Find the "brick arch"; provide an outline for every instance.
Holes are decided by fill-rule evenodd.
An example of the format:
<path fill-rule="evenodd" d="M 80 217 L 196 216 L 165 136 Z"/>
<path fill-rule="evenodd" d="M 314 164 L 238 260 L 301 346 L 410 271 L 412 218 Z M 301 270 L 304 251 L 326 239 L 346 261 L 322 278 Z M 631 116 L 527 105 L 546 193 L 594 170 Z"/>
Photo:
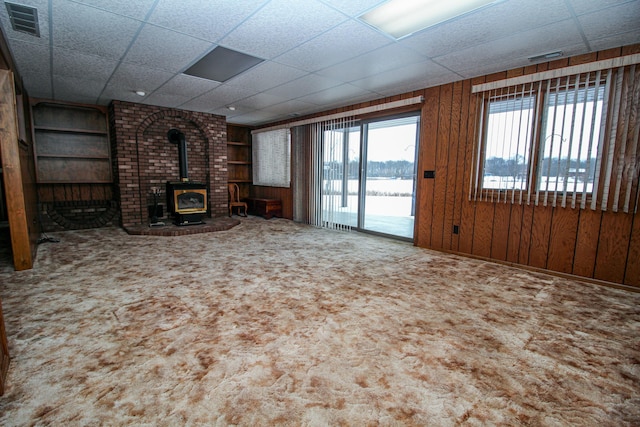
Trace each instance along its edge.
<path fill-rule="evenodd" d="M 208 190 L 208 207 L 212 217 L 227 216 L 227 195 L 226 122 L 223 116 L 117 101 L 113 101 L 112 106 L 114 113 L 115 143 L 114 150 L 117 154 L 117 169 L 119 196 L 121 203 L 121 221 L 124 228 L 148 223 L 147 200 L 150 196 L 150 187 L 164 187 L 167 180 L 175 180 L 178 176 L 173 176 L 178 167 L 177 157 L 173 157 L 173 149 L 167 140 L 167 146 L 156 145 L 160 138 L 166 138 L 166 132 L 171 127 L 182 127 L 186 125 L 193 138 L 198 133 L 197 142 L 188 143 L 189 157 L 189 177 L 194 180 L 206 183 Z M 166 130 L 160 136 L 162 123 L 168 124 Z"/>
<path fill-rule="evenodd" d="M 151 192 L 152 187 L 164 188 L 164 184 L 167 180 L 178 181 L 176 171 L 178 164 L 177 146 L 171 146 L 166 137 L 166 132 L 171 127 L 178 127 L 187 134 L 191 132 L 191 136 L 187 137 L 189 168 L 189 176 L 191 180 L 201 182 L 206 185 L 208 198 L 206 206 L 211 207 L 211 192 L 209 164 L 209 152 L 210 138 L 207 134 L 207 126 L 187 111 L 175 111 L 169 110 L 155 113 L 144 119 L 138 127 L 136 134 L 136 148 L 138 152 L 137 163 L 139 200 L 141 200 L 140 214 L 142 223 L 148 218 L 145 205 L 151 201 L 146 199 Z M 159 137 L 175 155 L 163 158 L 167 172 L 172 171 L 171 176 L 165 174 L 162 183 L 158 181 L 158 172 L 153 173 L 150 166 L 152 161 L 148 156 L 141 156 L 139 148 L 141 144 L 145 144 L 148 139 L 157 141 Z M 159 127 L 166 128 L 160 137 L 156 131 Z M 200 166 L 197 173 L 193 170 L 196 163 Z M 199 136 L 194 140 L 194 133 Z"/>

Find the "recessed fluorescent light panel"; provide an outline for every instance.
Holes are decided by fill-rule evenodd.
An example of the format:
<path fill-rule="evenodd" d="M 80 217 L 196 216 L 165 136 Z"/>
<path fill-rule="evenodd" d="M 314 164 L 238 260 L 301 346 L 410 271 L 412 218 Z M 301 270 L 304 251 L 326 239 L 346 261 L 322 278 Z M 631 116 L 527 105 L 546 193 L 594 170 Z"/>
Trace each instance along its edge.
<path fill-rule="evenodd" d="M 395 38 L 400 39 L 421 30 L 460 16 L 496 2 L 496 0 L 390 0 L 360 16 L 361 20 L 379 30 Z"/>
<path fill-rule="evenodd" d="M 224 82 L 264 61 L 263 59 L 258 58 L 219 46 L 206 55 L 184 72 L 186 74 L 219 82 Z"/>

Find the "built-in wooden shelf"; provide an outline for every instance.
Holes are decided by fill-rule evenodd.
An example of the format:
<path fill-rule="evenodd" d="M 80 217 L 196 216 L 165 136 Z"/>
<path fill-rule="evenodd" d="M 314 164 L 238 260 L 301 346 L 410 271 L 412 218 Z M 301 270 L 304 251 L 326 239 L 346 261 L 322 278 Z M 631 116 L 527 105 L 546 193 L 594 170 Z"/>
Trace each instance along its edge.
<path fill-rule="evenodd" d="M 250 129 L 244 127 L 232 125 L 227 125 L 227 132 L 228 139 L 227 146 L 227 162 L 228 174 L 227 179 L 229 183 L 234 183 L 238 184 L 241 198 L 249 197 L 252 180 L 252 151 Z"/>
<path fill-rule="evenodd" d="M 37 178 L 39 183 L 112 183 L 112 174 L 110 151 L 110 145 L 106 110 L 95 106 L 72 105 L 46 101 L 35 102 L 32 107 L 35 135 L 35 151 Z"/>

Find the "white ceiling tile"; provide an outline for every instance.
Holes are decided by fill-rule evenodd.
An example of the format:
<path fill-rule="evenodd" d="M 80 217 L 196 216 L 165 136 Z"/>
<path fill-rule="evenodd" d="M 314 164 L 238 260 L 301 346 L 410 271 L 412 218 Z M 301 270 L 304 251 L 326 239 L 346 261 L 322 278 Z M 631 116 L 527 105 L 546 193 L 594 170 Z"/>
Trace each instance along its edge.
<path fill-rule="evenodd" d="M 621 33 L 589 41 L 591 49 L 594 51 L 605 50 L 610 48 L 613 46 L 618 47 L 630 45 L 634 44 L 639 42 L 640 37 L 637 30 L 633 30 L 626 33 Z"/>
<path fill-rule="evenodd" d="M 165 96 L 170 95 L 175 95 L 189 99 L 196 97 L 208 92 L 217 87 L 220 86 L 221 83 L 184 74 L 178 74 L 160 87 L 154 92 Z"/>
<path fill-rule="evenodd" d="M 27 74 L 45 76 L 50 76 L 51 71 L 50 60 L 49 47 L 39 44 L 35 44 L 18 40 L 12 40 L 11 44 L 14 59 L 17 63 L 19 72 L 24 79 L 26 73 Z"/>
<path fill-rule="evenodd" d="M 239 108 L 250 109 L 260 109 L 267 108 L 273 105 L 279 104 L 287 101 L 287 99 L 273 95 L 268 94 L 264 93 L 258 93 L 258 94 L 245 98 L 233 105 Z"/>
<path fill-rule="evenodd" d="M 392 43 L 392 41 L 378 32 L 363 24 L 350 20 L 327 32 L 297 47 L 274 59 L 275 61 L 312 72 L 322 69 Z"/>
<path fill-rule="evenodd" d="M 60 48 L 53 48 L 53 72 L 55 76 L 75 77 L 81 79 L 86 79 L 88 75 L 94 80 L 101 81 L 105 84 L 112 74 L 118 64 L 118 61 L 97 56 L 85 54 L 75 51 L 70 51 Z"/>
<path fill-rule="evenodd" d="M 72 102 L 85 103 L 95 103 L 103 89 L 105 84 L 105 80 L 100 80 L 92 79 L 90 75 L 86 75 L 83 79 L 76 76 L 67 76 L 59 75 L 54 77 L 53 82 L 53 90 L 55 97 L 62 97 Z"/>
<path fill-rule="evenodd" d="M 233 78 L 228 81 L 228 84 L 232 86 L 240 86 L 258 91 L 263 91 L 293 80 L 297 79 L 307 74 L 306 72 L 284 65 L 268 61 L 262 63 Z"/>
<path fill-rule="evenodd" d="M 582 43 L 585 51 L 582 37 L 573 19 L 570 19 L 543 27 L 523 32 L 504 38 L 434 58 L 436 62 L 456 72 L 461 72 L 495 64 L 504 63 L 515 59 L 519 64 L 528 65 L 527 58 L 539 54 L 561 50 L 567 46 L 575 46 Z M 564 34 L 561 39 L 556 36 L 560 33 Z"/>
<path fill-rule="evenodd" d="M 342 84 L 342 85 L 311 94 L 300 98 L 298 100 L 312 104 L 321 105 L 332 105 L 336 103 L 344 102 L 345 99 L 354 100 L 354 99 L 369 98 L 373 99 L 375 96 L 372 92 L 350 84 Z"/>
<path fill-rule="evenodd" d="M 293 99 L 317 92 L 339 85 L 341 82 L 328 78 L 312 74 L 309 74 L 301 78 L 266 91 L 265 93 L 290 99 Z"/>
<path fill-rule="evenodd" d="M 263 111 L 255 111 L 247 113 L 236 115 L 231 116 L 227 114 L 227 121 L 232 124 L 235 123 L 247 125 L 258 125 L 274 121 L 281 117 L 277 114 L 265 110 Z"/>
<path fill-rule="evenodd" d="M 373 8 L 378 5 L 387 1 L 388 0 L 351 0 L 347 1 L 341 0 L 322 0 L 327 4 L 348 15 L 352 17 L 356 17 Z"/>
<path fill-rule="evenodd" d="M 143 28 L 123 59 L 126 62 L 141 65 L 152 68 L 175 72 L 183 71 L 187 65 L 195 62 L 216 46 L 211 43 L 166 29 L 146 24 Z"/>
<path fill-rule="evenodd" d="M 266 0 L 182 0 L 178 3 L 174 0 L 160 0 L 149 18 L 149 22 L 208 41 L 216 42 L 262 6 Z"/>
<path fill-rule="evenodd" d="M 528 1 L 506 1 L 422 31 L 400 41 L 401 45 L 408 47 L 429 57 L 434 57 L 461 50 L 505 37 L 506 36 L 546 25 L 550 23 L 571 18 L 571 14 L 563 0 L 546 0 L 543 8 L 538 2 Z"/>
<path fill-rule="evenodd" d="M 614 6 L 625 4 L 636 3 L 636 7 L 640 8 L 640 1 L 636 0 L 632 1 L 626 0 L 567 0 L 577 15 L 580 15 L 608 8 Z"/>
<path fill-rule="evenodd" d="M 443 67 L 429 60 L 419 63 L 410 66 L 388 71 L 371 76 L 352 82 L 352 84 L 365 89 L 382 93 L 402 93 L 399 88 L 406 88 L 406 90 L 414 90 L 422 88 L 419 85 L 432 80 L 440 80 L 460 79 L 460 77 Z"/>
<path fill-rule="evenodd" d="M 460 75 L 465 78 L 469 78 L 500 72 L 534 64 L 526 59 L 526 64 L 521 57 L 512 56 L 514 57 L 504 57 L 494 62 L 480 65 L 476 65 L 466 70 L 459 71 Z M 584 43 L 581 42 L 572 46 L 566 45 L 560 47 L 565 57 L 568 57 L 587 53 Z M 549 51 L 548 50 L 544 52 L 540 51 L 536 54 L 532 54 L 528 56 L 535 56 Z"/>
<path fill-rule="evenodd" d="M 187 109 L 196 108 L 200 111 L 209 111 L 229 105 L 235 105 L 239 101 L 252 95 L 254 93 L 249 89 L 222 85 L 214 89 L 181 105 L 181 108 Z"/>
<path fill-rule="evenodd" d="M 141 20 L 148 14 L 155 1 L 156 0 L 107 0 L 109 1 L 101 0 L 75 0 L 75 2 L 95 7 L 96 8 Z"/>
<path fill-rule="evenodd" d="M 176 94 L 172 94 L 162 93 L 157 91 L 152 93 L 145 98 L 145 103 L 153 105 L 161 106 L 171 108 L 176 108 L 192 99 L 192 97 L 184 95 Z"/>
<path fill-rule="evenodd" d="M 283 103 L 271 106 L 269 110 L 274 113 L 287 116 L 307 114 L 311 112 L 318 111 L 319 109 L 318 105 L 313 104 L 300 101 L 296 100 L 291 100 Z"/>
<path fill-rule="evenodd" d="M 121 97 L 124 93 L 128 94 L 133 93 L 135 98 L 137 96 L 134 92 L 140 90 L 150 93 L 172 78 L 172 74 L 164 71 L 150 69 L 132 64 L 122 63 L 113 74 L 111 79 L 102 96 L 111 96 L 115 99 L 126 100 Z"/>
<path fill-rule="evenodd" d="M 319 75 L 335 78 L 344 82 L 348 82 L 386 71 L 406 66 L 424 61 L 425 57 L 408 49 L 393 44 L 381 48 L 360 56 L 325 69 L 318 71 Z"/>
<path fill-rule="evenodd" d="M 296 1 L 280 0 L 273 0 L 220 41 L 220 45 L 265 59 L 270 59 L 281 54 L 345 21 L 346 17 L 333 9 L 315 0 Z"/>
<path fill-rule="evenodd" d="M 595 40 L 623 33 L 634 31 L 636 32 L 636 42 L 640 42 L 640 2 L 631 2 L 619 6 L 613 7 L 600 11 L 579 16 L 578 19 L 586 37 L 590 40 Z"/>
<path fill-rule="evenodd" d="M 53 3 L 53 45 L 85 53 L 103 56 L 112 59 L 119 59 L 123 56 L 140 26 L 140 22 L 133 19 L 117 15 L 94 8 L 65 0 L 60 0 Z"/>

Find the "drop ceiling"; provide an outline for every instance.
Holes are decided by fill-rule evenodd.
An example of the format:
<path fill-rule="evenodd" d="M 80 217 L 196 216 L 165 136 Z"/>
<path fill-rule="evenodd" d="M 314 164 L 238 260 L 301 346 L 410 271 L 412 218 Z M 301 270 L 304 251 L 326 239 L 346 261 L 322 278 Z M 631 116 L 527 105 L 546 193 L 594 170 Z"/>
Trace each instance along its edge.
<path fill-rule="evenodd" d="M 254 126 L 527 65 L 530 57 L 556 51 L 572 56 L 640 42 L 640 0 L 504 0 L 483 9 L 421 31 L 398 41 L 373 29 L 359 20 L 358 16 L 383 2 L 379 0 L 14 0 L 10 2 L 37 8 L 40 37 L 13 30 L 6 7 L 0 8 L 0 23 L 20 75 L 30 96 L 63 101 L 107 105 L 113 99 L 225 115 L 229 122 Z M 185 74 L 186 70 L 218 46 L 263 59 L 258 65 L 222 83 Z"/>

